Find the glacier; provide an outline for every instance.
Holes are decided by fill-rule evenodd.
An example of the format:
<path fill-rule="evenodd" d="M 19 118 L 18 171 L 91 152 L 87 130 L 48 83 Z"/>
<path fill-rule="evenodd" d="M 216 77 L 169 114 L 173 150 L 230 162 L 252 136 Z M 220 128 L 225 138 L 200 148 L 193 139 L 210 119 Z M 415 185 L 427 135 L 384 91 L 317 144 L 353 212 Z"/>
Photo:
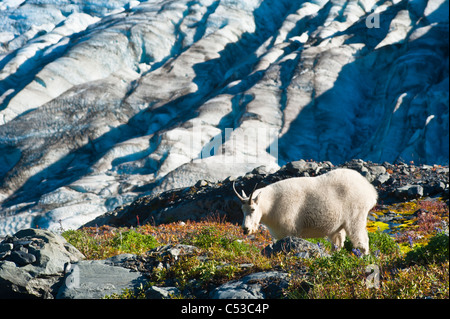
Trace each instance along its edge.
<path fill-rule="evenodd" d="M 448 0 L 359 1 L 233 0 L 117 0 L 113 1 L 95 0 L 7 0 L 0 3 L 0 234 L 9 234 L 26 227 L 39 227 L 54 230 L 76 228 L 104 213 L 144 195 L 192 185 L 201 179 L 216 181 L 244 174 L 261 165 L 272 171 L 292 160 L 310 159 L 338 164 L 354 158 L 378 162 L 410 162 L 428 164 L 449 164 L 449 88 Z"/>

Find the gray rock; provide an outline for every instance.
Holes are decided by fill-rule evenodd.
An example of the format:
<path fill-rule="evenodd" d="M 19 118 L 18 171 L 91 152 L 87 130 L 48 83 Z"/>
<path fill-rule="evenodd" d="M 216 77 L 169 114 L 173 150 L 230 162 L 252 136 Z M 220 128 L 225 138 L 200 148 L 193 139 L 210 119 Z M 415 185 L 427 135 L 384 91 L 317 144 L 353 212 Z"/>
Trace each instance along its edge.
<path fill-rule="evenodd" d="M 32 254 L 19 250 L 15 251 L 14 251 L 11 253 L 10 260 L 14 262 L 19 266 L 24 266 L 32 263 L 36 261 L 36 257 Z"/>
<path fill-rule="evenodd" d="M 362 176 L 364 176 L 368 181 L 372 183 L 375 178 L 366 168 L 363 168 L 360 172 Z"/>
<path fill-rule="evenodd" d="M 11 255 L 11 251 L 10 250 L 6 250 L 8 251 L 0 252 L 0 260 L 6 259 L 6 257 Z"/>
<path fill-rule="evenodd" d="M 299 174 L 305 171 L 317 172 L 315 171 L 317 171 L 319 167 L 318 163 L 314 162 L 307 162 L 304 160 L 300 160 L 298 161 L 294 161 L 286 164 L 286 165 L 285 169 L 289 172 L 296 174 Z"/>
<path fill-rule="evenodd" d="M 373 165 L 375 166 L 370 166 L 370 170 L 373 175 L 378 176 L 386 173 L 386 168 L 384 166 L 378 165 Z"/>
<path fill-rule="evenodd" d="M 390 174 L 386 172 L 385 172 L 376 177 L 374 181 L 375 186 L 379 186 L 387 182 L 390 178 Z"/>
<path fill-rule="evenodd" d="M 108 264 L 116 266 L 120 266 L 124 264 L 124 263 L 128 261 L 133 260 L 136 258 L 136 255 L 128 253 L 124 253 L 126 254 L 122 254 L 111 257 L 105 260 L 105 263 Z"/>
<path fill-rule="evenodd" d="M 12 250 L 14 246 L 12 243 L 3 243 L 1 244 L 0 245 L 0 253 L 6 252 Z"/>
<path fill-rule="evenodd" d="M 40 229 L 27 229 L 17 232 L 15 235 L 14 243 L 22 242 L 27 244 L 27 248 L 20 246 L 15 247 L 13 252 L 0 261 L 0 298 L 53 298 L 54 291 L 54 287 L 60 280 L 63 275 L 66 264 L 75 262 L 84 258 L 82 254 L 65 240 L 64 238 L 49 231 Z M 10 239 L 4 239 L 8 241 L 13 241 Z M 28 252 L 24 252 L 25 248 Z"/>
<path fill-rule="evenodd" d="M 411 198 L 415 198 L 423 196 L 424 192 L 424 190 L 422 186 L 418 185 L 405 185 L 407 186 L 400 187 L 396 189 L 395 194 L 398 198 L 406 198 L 410 199 Z"/>
<path fill-rule="evenodd" d="M 252 174 L 262 175 L 266 175 L 274 172 L 275 171 L 273 167 L 269 167 L 265 165 L 261 165 L 263 166 L 259 166 L 252 170 Z"/>
<path fill-rule="evenodd" d="M 269 299 L 281 297 L 283 289 L 287 288 L 289 283 L 288 280 L 288 274 L 284 272 L 274 271 L 267 272 L 261 272 L 248 275 L 238 280 L 232 281 L 218 287 L 212 291 L 211 296 L 212 299 Z"/>
<path fill-rule="evenodd" d="M 195 185 L 195 187 L 199 188 L 200 187 L 206 187 L 208 184 L 209 183 L 205 180 L 199 180 Z"/>
<path fill-rule="evenodd" d="M 166 299 L 171 297 L 172 296 L 180 294 L 180 290 L 178 288 L 174 287 L 162 287 L 152 286 L 146 290 L 145 294 L 147 299 Z"/>
<path fill-rule="evenodd" d="M 448 186 L 448 185 L 441 181 L 433 184 L 425 186 L 424 189 L 424 194 L 435 194 L 440 193 L 445 191 Z"/>
<path fill-rule="evenodd" d="M 160 246 L 147 252 L 147 254 L 152 255 L 158 255 L 163 258 L 170 258 L 176 260 L 181 256 L 194 254 L 198 249 L 197 247 L 190 245 L 178 244 L 174 245 L 168 244 L 169 245 Z"/>
<path fill-rule="evenodd" d="M 293 253 L 297 256 L 303 258 L 319 257 L 330 256 L 318 245 L 310 242 L 301 238 L 289 236 L 277 241 L 275 244 L 271 244 L 265 247 L 261 252 L 264 256 L 270 257 L 274 254 L 281 253 Z"/>
<path fill-rule="evenodd" d="M 123 293 L 123 289 L 133 289 L 145 283 L 145 277 L 139 272 L 134 272 L 129 269 L 112 265 L 106 261 L 98 260 L 92 261 L 80 261 L 71 265 L 70 271 L 65 277 L 62 284 L 55 298 L 62 299 L 99 299 L 109 295 Z"/>
<path fill-rule="evenodd" d="M 408 190 L 408 195 L 414 197 L 420 197 L 424 195 L 423 187 L 419 185 L 412 185 Z"/>

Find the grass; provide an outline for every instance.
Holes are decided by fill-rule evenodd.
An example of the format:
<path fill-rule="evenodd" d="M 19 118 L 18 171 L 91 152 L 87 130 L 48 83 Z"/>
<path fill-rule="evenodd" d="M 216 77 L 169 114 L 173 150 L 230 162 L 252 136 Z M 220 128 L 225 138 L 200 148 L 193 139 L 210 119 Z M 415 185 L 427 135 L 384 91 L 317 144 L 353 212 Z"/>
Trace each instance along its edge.
<path fill-rule="evenodd" d="M 358 299 L 364 298 L 391 299 L 418 298 L 449 298 L 449 281 L 448 236 L 441 234 L 435 235 L 425 247 L 419 247 L 414 249 L 407 254 L 403 254 L 395 241 L 386 234 L 378 232 L 370 234 L 372 248 L 379 248 L 369 256 L 359 257 L 347 249 L 336 252 L 329 258 L 310 259 L 305 261 L 310 273 L 313 288 L 306 294 L 300 289 L 296 287 L 296 283 L 292 284 L 288 296 L 296 298 L 329 299 L 341 298 Z"/>
<path fill-rule="evenodd" d="M 77 247 L 80 252 L 89 259 L 105 259 L 117 255 L 125 253 L 141 254 L 160 245 L 154 236 L 144 233 L 140 229 L 134 230 L 135 229 L 101 227 L 103 228 L 86 228 L 82 230 L 72 230 L 66 231 L 62 234 L 68 242 Z"/>
<path fill-rule="evenodd" d="M 384 229 L 373 229 L 368 224 L 371 255 L 363 256 L 346 240 L 344 247 L 340 252 L 332 252 L 330 243 L 325 239 L 316 239 L 312 240 L 330 253 L 332 257 L 325 257 L 302 259 L 290 254 L 280 254 L 267 258 L 259 252 L 272 241 L 266 229 L 253 236 L 244 236 L 239 226 L 214 218 L 198 222 L 174 223 L 158 226 L 144 225 L 134 229 L 103 227 L 64 232 L 63 236 L 76 247 L 89 259 L 103 259 L 122 253 L 142 254 L 160 245 L 171 244 L 188 244 L 198 247 L 197 255 L 181 257 L 168 269 L 163 267 L 156 269 L 150 274 L 148 285 L 163 286 L 169 284 L 183 291 L 182 295 L 172 297 L 190 297 L 188 292 L 200 287 L 206 290 L 231 280 L 240 278 L 250 273 L 275 269 L 288 272 L 290 276 L 290 286 L 284 292 L 284 297 L 305 299 L 332 298 L 449 298 L 449 265 L 448 236 L 444 235 L 439 228 L 444 220 L 448 223 L 448 208 L 442 200 L 431 201 L 418 201 L 392 206 L 389 210 L 409 217 L 407 227 L 395 227 L 388 232 Z M 114 295 L 113 298 L 144 298 L 146 287 L 142 287 L 136 291 L 126 291 L 120 296 Z M 426 208 L 427 214 L 414 213 Z M 380 211 L 374 210 L 373 214 L 380 214 Z"/>

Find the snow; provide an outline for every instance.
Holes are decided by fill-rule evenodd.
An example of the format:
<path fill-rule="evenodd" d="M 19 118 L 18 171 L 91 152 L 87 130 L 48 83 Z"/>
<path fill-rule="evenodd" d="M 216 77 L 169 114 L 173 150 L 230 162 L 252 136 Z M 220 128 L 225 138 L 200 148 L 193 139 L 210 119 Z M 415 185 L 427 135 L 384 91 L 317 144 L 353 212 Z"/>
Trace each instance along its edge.
<path fill-rule="evenodd" d="M 448 164 L 448 1 L 374 1 L 204 0 L 103 1 L 9 0 L 0 2 L 0 235 L 36 224 L 53 229 L 77 227 L 105 211 L 130 202 L 140 196 L 177 187 L 190 186 L 200 179 L 218 180 L 243 174 L 262 164 L 275 169 L 287 162 L 303 158 L 338 163 L 357 157 L 376 162 L 403 160 L 432 164 Z M 374 24 L 368 27 L 369 17 L 378 17 Z"/>

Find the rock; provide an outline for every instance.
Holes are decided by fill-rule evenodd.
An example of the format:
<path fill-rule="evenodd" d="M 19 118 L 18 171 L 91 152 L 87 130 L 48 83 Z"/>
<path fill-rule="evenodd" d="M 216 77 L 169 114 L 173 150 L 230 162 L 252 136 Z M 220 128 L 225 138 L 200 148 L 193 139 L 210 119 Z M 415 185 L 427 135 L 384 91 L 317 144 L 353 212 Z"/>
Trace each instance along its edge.
<path fill-rule="evenodd" d="M 306 171 L 315 173 L 318 171 L 319 165 L 318 163 L 314 162 L 307 162 L 303 160 L 298 160 L 300 161 L 295 161 L 287 163 L 285 167 L 286 170 L 291 173 L 296 174 L 300 174 Z"/>
<path fill-rule="evenodd" d="M 174 245 L 168 244 L 169 245 L 160 246 L 148 251 L 145 253 L 140 255 L 126 254 L 115 256 L 105 260 L 105 263 L 109 265 L 123 267 L 133 271 L 148 275 L 152 273 L 155 268 L 162 269 L 169 269 L 172 265 L 178 261 L 181 256 L 192 256 L 197 254 L 198 250 L 195 246 L 179 244 Z"/>
<path fill-rule="evenodd" d="M 115 266 L 121 266 L 128 261 L 133 260 L 137 257 L 136 256 L 135 254 L 125 253 L 126 254 L 122 254 L 114 256 L 113 256 L 105 260 L 105 263 L 108 264 Z"/>
<path fill-rule="evenodd" d="M 171 297 L 172 296 L 178 295 L 180 294 L 180 290 L 178 288 L 174 287 L 162 287 L 152 286 L 146 290 L 145 295 L 147 299 L 166 299 Z"/>
<path fill-rule="evenodd" d="M 252 174 L 263 175 L 267 175 L 271 173 L 273 173 L 277 170 L 273 167 L 269 167 L 265 165 L 262 165 L 255 168 L 251 171 Z"/>
<path fill-rule="evenodd" d="M 390 178 L 390 174 L 388 173 L 383 173 L 379 175 L 374 179 L 374 182 L 375 186 L 379 186 L 382 185 L 387 182 Z"/>
<path fill-rule="evenodd" d="M 412 185 L 408 190 L 408 195 L 412 197 L 422 197 L 424 193 L 423 191 L 423 187 L 419 185 Z"/>
<path fill-rule="evenodd" d="M 407 199 L 417 198 L 423 196 L 424 192 L 423 187 L 419 185 L 408 185 L 401 187 L 397 188 L 395 193 L 398 198 L 409 198 Z"/>
<path fill-rule="evenodd" d="M 11 251 L 9 250 L 5 251 L 0 253 L 0 260 L 6 259 L 6 257 L 11 255 Z"/>
<path fill-rule="evenodd" d="M 275 254 L 280 253 L 292 253 L 296 256 L 303 258 L 321 257 L 330 256 L 318 245 L 312 243 L 301 238 L 289 236 L 279 240 L 275 244 L 271 244 L 265 247 L 261 252 L 264 256 L 270 257 Z"/>
<path fill-rule="evenodd" d="M 15 251 L 13 251 L 10 256 L 10 260 L 14 262 L 19 266 L 24 266 L 32 263 L 36 261 L 36 257 L 32 254 L 19 250 Z"/>
<path fill-rule="evenodd" d="M 211 296 L 212 299 L 271 299 L 280 298 L 282 295 L 282 291 L 288 287 L 289 283 L 288 278 L 288 274 L 284 272 L 274 271 L 267 272 L 261 272 L 248 275 L 238 280 L 228 282 L 212 291 Z"/>
<path fill-rule="evenodd" d="M 83 255 L 62 237 L 46 230 L 38 229 L 25 229 L 18 232 L 13 236 L 6 238 L 1 245 L 6 248 L 10 248 L 13 243 L 14 250 L 0 261 L 0 298 L 53 298 L 55 293 L 54 290 L 64 274 L 65 265 L 84 259 Z"/>
<path fill-rule="evenodd" d="M 428 195 L 433 195 L 445 192 L 448 187 L 444 182 L 440 181 L 439 181 L 435 183 L 429 183 L 431 184 L 424 185 L 424 195 L 430 196 Z"/>
<path fill-rule="evenodd" d="M 295 161 L 287 163 L 285 167 L 285 168 L 287 171 L 296 174 L 294 173 L 299 173 L 305 170 L 306 168 L 306 161 L 302 160 L 298 160 L 300 161 Z"/>
<path fill-rule="evenodd" d="M 384 166 L 378 165 L 373 165 L 375 166 L 370 166 L 370 170 L 373 175 L 378 176 L 382 175 L 386 173 L 386 168 Z"/>
<path fill-rule="evenodd" d="M 204 180 L 199 180 L 195 185 L 195 187 L 200 188 L 200 187 L 204 187 L 208 185 L 208 182 Z"/>
<path fill-rule="evenodd" d="M 171 259 L 176 260 L 181 256 L 187 256 L 195 254 L 198 250 L 198 248 L 194 246 L 190 245 L 178 244 L 174 245 L 168 244 L 169 245 L 160 246 L 155 248 L 151 250 L 146 253 L 148 255 L 154 256 L 158 255 L 162 258 L 167 258 Z"/>
<path fill-rule="evenodd" d="M 71 264 L 71 268 L 69 273 L 65 277 L 62 285 L 59 289 L 56 298 L 61 299 L 100 299 L 108 295 L 116 294 L 120 295 L 124 289 L 133 289 L 145 283 L 146 279 L 141 273 L 132 271 L 122 267 L 110 265 L 110 262 L 102 260 L 96 260 L 92 261 L 81 261 Z"/>
<path fill-rule="evenodd" d="M 374 179 L 374 177 L 367 169 L 363 169 L 360 173 L 361 173 L 361 175 L 365 177 L 368 181 L 372 183 Z"/>
<path fill-rule="evenodd" d="M 12 243 L 3 243 L 1 244 L 0 245 L 0 253 L 1 253 L 12 250 L 14 246 Z"/>

